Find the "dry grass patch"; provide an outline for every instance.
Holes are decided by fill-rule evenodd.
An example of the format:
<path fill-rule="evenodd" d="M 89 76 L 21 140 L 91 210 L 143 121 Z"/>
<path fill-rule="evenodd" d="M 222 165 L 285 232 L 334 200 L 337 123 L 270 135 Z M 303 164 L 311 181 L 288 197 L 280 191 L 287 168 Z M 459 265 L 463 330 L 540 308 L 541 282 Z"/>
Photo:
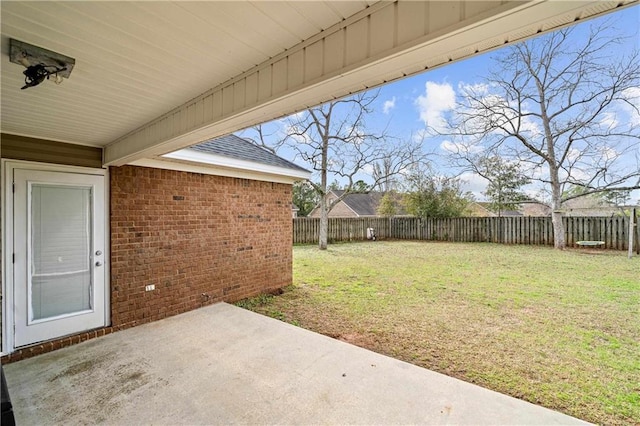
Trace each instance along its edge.
<path fill-rule="evenodd" d="M 511 246 L 484 244 L 409 242 L 377 242 L 334 245 L 322 253 L 310 245 L 294 247 L 294 284 L 279 296 L 266 296 L 241 302 L 239 305 L 333 337 L 593 422 L 607 424 L 640 424 L 640 258 L 628 260 L 623 252 L 559 251 L 545 247 Z"/>

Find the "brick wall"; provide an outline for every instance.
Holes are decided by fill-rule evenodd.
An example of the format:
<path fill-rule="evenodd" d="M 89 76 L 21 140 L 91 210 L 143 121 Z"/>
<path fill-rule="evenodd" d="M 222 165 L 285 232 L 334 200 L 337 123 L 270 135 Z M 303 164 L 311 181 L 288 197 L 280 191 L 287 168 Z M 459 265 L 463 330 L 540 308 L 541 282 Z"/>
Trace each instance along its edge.
<path fill-rule="evenodd" d="M 126 166 L 110 169 L 111 193 L 111 325 L 118 327 L 135 325 L 163 318 L 219 301 L 232 301 L 285 287 L 292 283 L 292 252 L 291 185 L 141 167 Z M 155 291 L 145 291 L 146 285 L 155 285 Z"/>

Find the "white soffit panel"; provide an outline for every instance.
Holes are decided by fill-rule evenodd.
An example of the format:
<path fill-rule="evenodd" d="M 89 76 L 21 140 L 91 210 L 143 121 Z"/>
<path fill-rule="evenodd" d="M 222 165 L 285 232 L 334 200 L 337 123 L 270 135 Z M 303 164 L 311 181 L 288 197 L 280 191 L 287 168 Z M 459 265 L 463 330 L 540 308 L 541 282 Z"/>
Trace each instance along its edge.
<path fill-rule="evenodd" d="M 189 1 L 117 1 L 4 1 L 0 4 L 2 41 L 1 98 L 2 132 L 38 138 L 96 146 L 104 146 L 208 90 L 221 84 L 282 53 L 345 18 L 344 14 L 367 8 L 369 1 L 340 2 L 320 1 L 307 2 Z M 49 81 L 24 91 L 19 89 L 24 85 L 23 67 L 9 62 L 8 53 L 10 37 L 77 59 L 77 65 L 70 78 L 58 86 Z"/>
<path fill-rule="evenodd" d="M 498 1 L 476 2 L 472 1 L 428 2 L 379 2 L 223 84 L 188 102 L 107 146 L 105 158 L 107 164 L 122 164 L 140 157 L 161 155 L 199 142 L 289 114 L 399 78 L 451 62 L 587 18 L 633 4 L 637 0 L 619 1 L 556 1 L 502 2 Z"/>

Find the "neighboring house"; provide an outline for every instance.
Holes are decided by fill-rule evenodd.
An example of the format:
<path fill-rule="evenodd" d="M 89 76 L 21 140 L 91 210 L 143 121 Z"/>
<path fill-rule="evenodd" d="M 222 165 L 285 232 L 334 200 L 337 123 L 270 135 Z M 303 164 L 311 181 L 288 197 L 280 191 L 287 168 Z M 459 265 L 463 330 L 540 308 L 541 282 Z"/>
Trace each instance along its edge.
<path fill-rule="evenodd" d="M 519 211 L 515 210 L 503 210 L 501 211 L 500 211 L 499 215 L 503 217 L 522 217 L 523 215 L 523 213 Z"/>
<path fill-rule="evenodd" d="M 603 217 L 617 215 L 624 209 L 597 198 L 588 196 L 583 197 L 575 198 L 567 201 L 562 205 L 562 209 L 565 216 L 580 216 L 584 217 L 588 216 L 595 217 Z"/>
<path fill-rule="evenodd" d="M 473 202 L 468 205 L 466 210 L 466 214 L 473 217 L 497 217 L 499 216 L 498 212 L 491 210 L 490 207 L 491 203 L 487 202 Z M 500 212 L 500 216 L 505 217 L 512 217 L 523 216 L 523 212 L 512 210 L 503 210 Z"/>
<path fill-rule="evenodd" d="M 563 212 L 565 216 L 580 216 L 584 217 L 589 216 L 595 217 L 600 216 L 610 216 L 620 214 L 622 208 L 617 206 L 612 205 L 602 200 L 591 197 L 580 197 L 563 203 Z M 501 215 L 505 217 L 530 216 L 539 217 L 551 216 L 551 208 L 547 205 L 534 200 L 522 202 L 518 211 L 508 210 L 502 211 Z M 484 217 L 495 217 L 498 213 L 489 209 L 490 203 L 486 202 L 475 202 L 470 204 L 469 211 L 471 216 Z"/>
<path fill-rule="evenodd" d="M 136 161 L 134 165 L 101 168 L 101 149 L 2 134 L 2 168 L 5 185 L 4 204 L 7 243 L 2 250 L 11 250 L 15 264 L 7 272 L 12 285 L 3 296 L 3 327 L 16 331 L 6 334 L 2 353 L 10 359 L 18 359 L 122 329 L 163 318 L 219 301 L 233 301 L 286 286 L 292 283 L 292 183 L 309 177 L 309 172 L 269 152 L 233 135 L 222 137 L 154 159 Z"/>
<path fill-rule="evenodd" d="M 379 216 L 377 211 L 380 201 L 384 194 L 380 192 L 373 191 L 368 193 L 354 193 L 346 195 L 342 200 L 337 203 L 329 213 L 328 217 L 332 218 L 347 217 L 375 217 Z M 344 194 L 345 190 L 331 190 L 328 195 L 328 199 L 333 202 Z M 319 207 L 315 207 L 309 214 L 308 217 L 320 217 L 320 212 Z M 398 211 L 397 215 L 402 215 L 406 214 L 398 198 L 396 205 Z"/>
<path fill-rule="evenodd" d="M 350 217 L 378 217 L 377 209 L 383 194 L 379 192 L 371 192 L 366 194 L 349 194 L 340 201 L 336 205 L 329 213 L 329 218 Z M 564 202 L 564 216 L 609 216 L 620 214 L 622 208 L 608 204 L 604 201 L 589 197 L 582 197 Z M 533 200 L 521 203 L 519 210 L 504 210 L 499 214 L 503 217 L 516 217 L 529 216 L 542 217 L 551 215 L 551 209 L 545 204 Z M 489 202 L 472 202 L 467 206 L 466 215 L 473 217 L 497 217 L 498 213 L 491 210 Z M 334 200 L 343 195 L 344 190 L 331 190 L 328 196 L 330 200 Z M 397 204 L 398 210 L 398 216 L 406 215 L 399 198 Z M 320 217 L 320 212 L 318 206 L 310 212 L 309 217 Z"/>
<path fill-rule="evenodd" d="M 465 214 L 472 217 L 493 217 L 498 215 L 487 208 L 488 203 L 480 202 L 474 202 L 469 203 L 466 209 Z"/>
<path fill-rule="evenodd" d="M 551 215 L 551 208 L 545 204 L 535 201 L 529 201 L 521 204 L 520 210 L 524 216 L 528 216 L 543 217 Z"/>

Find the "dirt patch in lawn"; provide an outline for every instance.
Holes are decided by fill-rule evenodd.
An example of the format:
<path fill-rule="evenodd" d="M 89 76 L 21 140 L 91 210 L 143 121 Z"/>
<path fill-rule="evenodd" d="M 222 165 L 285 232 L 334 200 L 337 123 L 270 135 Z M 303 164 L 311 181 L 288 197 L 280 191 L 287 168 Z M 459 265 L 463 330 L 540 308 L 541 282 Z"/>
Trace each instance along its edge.
<path fill-rule="evenodd" d="M 375 341 L 369 336 L 357 333 L 346 333 L 340 335 L 334 336 L 330 336 L 337 339 L 357 346 L 369 348 L 374 347 Z"/>

